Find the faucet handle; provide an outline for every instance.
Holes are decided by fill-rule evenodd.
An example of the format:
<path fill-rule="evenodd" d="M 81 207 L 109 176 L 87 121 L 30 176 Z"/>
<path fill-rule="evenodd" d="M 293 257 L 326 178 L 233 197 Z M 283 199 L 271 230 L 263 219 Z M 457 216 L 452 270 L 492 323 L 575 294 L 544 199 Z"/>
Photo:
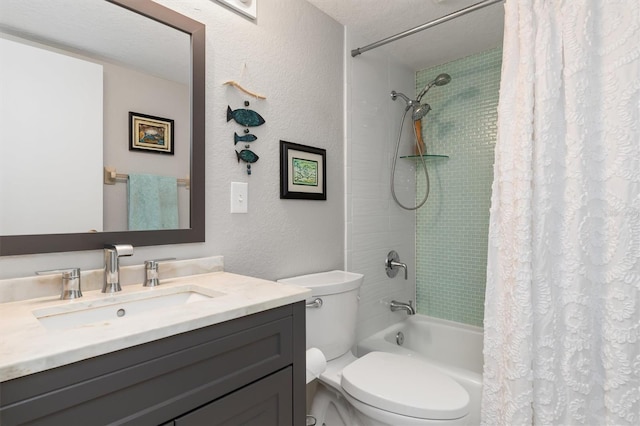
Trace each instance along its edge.
<path fill-rule="evenodd" d="M 171 260 L 175 260 L 175 258 L 163 258 L 161 259 L 147 260 L 143 263 L 145 263 L 145 282 L 142 286 L 149 287 L 154 287 L 159 285 L 159 277 L 158 266 L 159 262 L 167 261 Z"/>
<path fill-rule="evenodd" d="M 407 266 L 405 263 L 399 262 L 399 255 L 395 250 L 391 250 L 388 254 L 387 258 L 385 260 L 385 267 L 386 273 L 389 278 L 394 278 L 397 274 L 399 268 L 404 268 L 404 279 L 407 280 L 408 276 Z"/>
<path fill-rule="evenodd" d="M 81 279 L 80 268 L 68 268 L 64 269 L 58 269 L 39 271 L 34 272 L 38 275 L 43 275 L 62 274 L 62 283 L 60 299 L 65 300 L 75 299 L 82 297 L 81 286 Z"/>

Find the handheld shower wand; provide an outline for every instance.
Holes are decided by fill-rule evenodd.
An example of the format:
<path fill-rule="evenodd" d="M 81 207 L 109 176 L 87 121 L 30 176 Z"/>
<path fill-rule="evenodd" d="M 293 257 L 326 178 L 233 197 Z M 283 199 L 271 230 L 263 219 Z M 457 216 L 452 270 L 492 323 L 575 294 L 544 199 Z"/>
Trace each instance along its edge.
<path fill-rule="evenodd" d="M 400 96 L 406 103 L 404 114 L 402 118 L 393 160 L 390 183 L 392 196 L 396 203 L 402 208 L 406 210 L 416 210 L 426 203 L 430 190 L 429 177 L 424 157 L 424 152 L 419 143 L 418 124 L 421 124 L 421 119 L 426 116 L 431 109 L 430 105 L 426 103 L 422 104 L 421 100 L 431 87 L 436 86 L 442 86 L 448 84 L 451 80 L 450 75 L 444 73 L 438 75 L 435 79 L 428 83 L 422 91 L 420 92 L 415 100 L 411 100 L 405 95 L 394 90 L 391 93 L 391 97 L 394 101 Z M 395 172 L 402 131 L 407 113 L 412 108 L 412 115 L 414 135 L 416 139 L 416 148 L 422 164 L 425 175 L 426 184 L 425 195 L 421 202 L 413 207 L 403 205 L 397 198 L 395 192 Z"/>
<path fill-rule="evenodd" d="M 440 74 L 433 80 L 427 84 L 417 97 L 417 101 L 420 102 L 422 98 L 428 91 L 431 87 L 436 86 L 443 86 L 449 83 L 451 79 L 450 75 L 445 73 Z"/>

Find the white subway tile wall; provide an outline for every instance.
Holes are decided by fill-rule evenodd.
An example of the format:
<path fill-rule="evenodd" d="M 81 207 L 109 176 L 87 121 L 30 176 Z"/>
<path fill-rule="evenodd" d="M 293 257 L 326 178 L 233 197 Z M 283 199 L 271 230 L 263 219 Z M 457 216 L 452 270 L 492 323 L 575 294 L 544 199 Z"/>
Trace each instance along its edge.
<path fill-rule="evenodd" d="M 407 314 L 389 311 L 389 303 L 393 298 L 402 301 L 415 300 L 415 212 L 401 210 L 391 198 L 389 183 L 393 155 L 401 118 L 405 105 L 403 101 L 392 101 L 390 95 L 391 89 L 410 95 L 414 91 L 415 72 L 397 64 L 386 46 L 353 59 L 349 58 L 346 62 L 346 177 L 346 218 L 345 264 L 348 271 L 364 274 L 365 278 L 360 291 L 360 297 L 357 328 L 357 339 L 362 339 L 404 318 Z M 399 159 L 396 174 L 396 191 L 405 204 L 413 204 L 415 196 L 415 163 Z M 402 272 L 392 279 L 385 275 L 384 260 L 389 250 L 396 250 L 409 267 L 408 280 L 404 280 Z M 368 41 L 356 38 L 347 31 L 347 46 L 365 45 Z M 403 133 L 402 149 L 410 151 L 410 132 Z"/>

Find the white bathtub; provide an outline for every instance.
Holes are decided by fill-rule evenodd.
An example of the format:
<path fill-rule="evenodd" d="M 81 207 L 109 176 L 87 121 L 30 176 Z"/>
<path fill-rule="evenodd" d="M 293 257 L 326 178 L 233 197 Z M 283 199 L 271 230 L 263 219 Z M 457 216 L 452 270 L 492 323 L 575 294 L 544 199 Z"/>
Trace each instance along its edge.
<path fill-rule="evenodd" d="M 362 356 L 371 351 L 381 351 L 402 354 L 407 356 L 423 358 L 426 362 L 440 369 L 457 381 L 468 391 L 471 399 L 470 412 L 468 420 L 468 425 L 480 425 L 480 409 L 482 382 L 483 354 L 483 332 L 482 328 L 439 319 L 421 315 L 414 315 L 399 323 L 389 327 L 360 342 L 357 346 L 357 357 Z M 404 335 L 404 342 L 402 346 L 396 344 L 396 335 L 401 331 Z"/>

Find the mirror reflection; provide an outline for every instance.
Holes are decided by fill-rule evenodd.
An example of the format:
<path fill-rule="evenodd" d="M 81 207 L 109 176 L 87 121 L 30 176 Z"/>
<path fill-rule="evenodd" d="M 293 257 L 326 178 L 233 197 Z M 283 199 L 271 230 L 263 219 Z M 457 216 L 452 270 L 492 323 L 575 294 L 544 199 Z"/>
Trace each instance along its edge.
<path fill-rule="evenodd" d="M 0 6 L 0 129 L 0 235 L 51 234 L 189 228 L 191 127 L 190 65 L 191 53 L 190 35 L 103 0 L 78 1 L 20 0 L 2 0 Z"/>

